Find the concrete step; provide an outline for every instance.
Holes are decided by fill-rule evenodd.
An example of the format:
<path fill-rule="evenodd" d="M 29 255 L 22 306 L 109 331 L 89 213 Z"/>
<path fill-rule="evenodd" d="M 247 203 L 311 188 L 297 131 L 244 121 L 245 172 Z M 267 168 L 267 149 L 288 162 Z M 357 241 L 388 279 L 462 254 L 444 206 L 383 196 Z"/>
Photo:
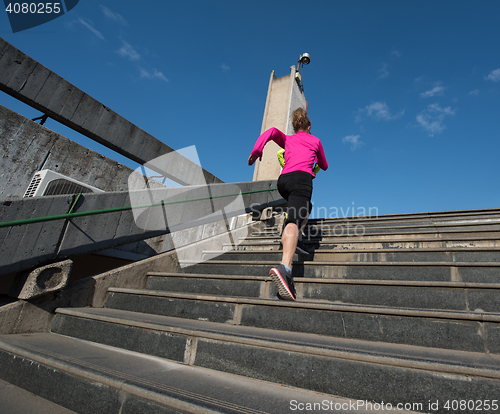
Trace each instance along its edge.
<path fill-rule="evenodd" d="M 313 227 L 316 226 L 321 227 L 350 226 L 354 227 L 360 225 L 367 227 L 393 227 L 426 225 L 473 224 L 487 224 L 493 222 L 500 222 L 500 210 L 469 212 L 461 212 L 427 213 L 412 215 L 413 214 L 403 215 L 386 215 L 370 217 L 365 216 L 338 218 L 331 218 L 309 219 L 308 225 Z M 279 228 L 279 225 L 269 227 Z"/>
<path fill-rule="evenodd" d="M 481 235 L 479 232 L 476 236 L 459 237 L 436 235 L 434 237 L 408 238 L 403 237 L 387 239 L 387 238 L 364 237 L 346 238 L 326 238 L 323 240 L 312 240 L 304 239 L 305 245 L 314 250 L 321 250 L 325 249 L 334 250 L 348 250 L 352 249 L 356 250 L 371 249 L 424 249 L 447 248 L 477 248 L 500 247 L 500 231 L 497 235 Z M 279 237 L 273 237 L 271 238 L 264 238 L 259 241 L 251 238 L 242 241 L 235 248 L 231 243 L 223 244 L 223 251 L 240 250 L 281 250 L 281 242 Z"/>
<path fill-rule="evenodd" d="M 67 409 L 50 401 L 14 385 L 0 379 L 0 405 L 2 414 L 78 414 L 73 411 Z"/>
<path fill-rule="evenodd" d="M 493 229 L 486 229 L 482 230 L 470 229 L 448 230 L 437 231 L 430 229 L 428 230 L 419 232 L 403 231 L 395 231 L 391 233 L 386 232 L 382 233 L 360 233 L 353 232 L 349 233 L 340 231 L 341 232 L 330 234 L 321 234 L 314 236 L 303 237 L 305 241 L 314 242 L 318 242 L 325 241 L 339 243 L 352 243 L 372 241 L 383 242 L 403 241 L 408 242 L 414 242 L 431 239 L 438 241 L 452 239 L 468 239 L 480 237 L 482 239 L 488 238 L 489 240 L 500 239 L 500 231 Z M 279 234 L 262 235 L 257 234 L 248 239 L 240 239 L 241 242 L 250 240 L 255 243 L 260 242 L 278 241 L 282 238 Z"/>
<path fill-rule="evenodd" d="M 320 249 L 316 250 L 310 249 L 311 254 L 305 255 L 294 255 L 295 261 L 364 262 L 481 262 L 500 262 L 500 248 L 436 248 L 432 249 L 382 249 L 372 249 L 356 250 L 352 249 L 348 251 L 342 250 L 336 250 Z M 203 251 L 203 260 L 208 260 L 215 258 L 219 261 L 223 260 L 248 262 L 255 261 L 280 261 L 282 257 L 282 251 L 275 251 L 209 251 Z M 306 246 L 311 248 L 310 243 Z"/>
<path fill-rule="evenodd" d="M 266 413 L 290 413 L 291 401 L 306 403 L 321 403 L 326 400 L 335 404 L 350 404 L 349 400 L 325 394 L 280 385 L 215 370 L 200 366 L 193 366 L 164 359 L 51 333 L 0 336 L 0 358 L 2 365 L 0 377 L 66 407 L 80 414 L 114 414 L 237 413 L 259 414 Z M 169 344 L 168 335 L 162 335 L 166 340 L 165 345 Z M 201 349 L 197 354 L 202 355 Z"/>
<path fill-rule="evenodd" d="M 282 330 L 373 341 L 476 352 L 500 353 L 500 314 L 478 310 L 474 312 L 424 309 L 401 308 L 352 304 L 343 304 L 306 300 L 292 302 L 275 299 L 246 298 L 211 295 L 176 293 L 150 290 L 110 288 L 106 306 L 110 308 L 157 315 L 195 319 L 278 330 Z"/>
<path fill-rule="evenodd" d="M 342 303 L 407 308 L 470 311 L 500 312 L 500 284 L 476 284 L 456 282 L 431 282 L 359 280 L 304 278 L 295 278 L 295 286 L 297 293 L 297 300 L 314 300 L 335 303 Z M 189 274 L 149 272 L 146 289 L 176 293 L 182 293 L 272 299 L 278 292 L 276 285 L 270 281 L 270 277 L 220 276 L 200 274 Z"/>
<path fill-rule="evenodd" d="M 500 222 L 493 223 L 477 224 L 472 224 L 468 223 L 464 224 L 436 225 L 434 224 L 426 225 L 387 227 L 379 226 L 368 227 L 363 225 L 349 226 L 338 225 L 333 227 L 321 226 L 307 226 L 304 232 L 306 238 L 319 238 L 331 236 L 353 236 L 360 237 L 365 235 L 404 234 L 404 233 L 419 234 L 448 232 L 455 231 L 453 232 L 473 231 L 475 232 L 484 230 L 493 231 L 491 230 L 500 231 Z"/>
<path fill-rule="evenodd" d="M 355 227 L 359 225 L 368 228 L 377 227 L 389 227 L 393 228 L 406 227 L 435 226 L 457 226 L 497 224 L 500 223 L 500 214 L 497 214 L 484 217 L 459 217 L 461 216 L 442 218 L 432 217 L 417 219 L 404 219 L 392 220 L 384 218 L 383 216 L 378 219 L 366 219 L 362 218 L 346 219 L 320 219 L 308 221 L 308 226 L 315 227 L 325 227 L 346 226 Z"/>
<path fill-rule="evenodd" d="M 313 219 L 309 219 L 309 223 L 315 225 L 325 223 L 355 223 L 378 224 L 390 224 L 394 225 L 410 223 L 435 222 L 439 223 L 444 222 L 457 221 L 500 220 L 500 209 L 492 209 L 488 210 L 451 211 L 441 212 L 416 213 L 389 215 L 365 216 L 355 216 L 336 218 L 329 218 L 327 213 L 324 218 Z"/>
<path fill-rule="evenodd" d="M 181 293 L 195 293 L 228 296 L 234 296 L 254 298 L 268 298 L 275 297 L 278 291 L 268 276 L 244 276 L 222 275 L 191 274 L 162 272 L 149 272 L 148 275 L 146 289 L 151 290 L 165 291 Z"/>
<path fill-rule="evenodd" d="M 488 212 L 475 212 L 455 214 L 437 214 L 429 213 L 413 216 L 381 216 L 376 218 L 356 217 L 352 218 L 318 219 L 310 219 L 305 231 L 306 235 L 310 238 L 339 237 L 353 237 L 372 234 L 386 235 L 391 234 L 410 234 L 417 233 L 417 235 L 430 234 L 436 232 L 466 232 L 486 230 L 498 232 L 500 224 L 500 210 L 495 210 Z M 272 237 L 280 234 L 282 228 L 278 226 L 273 226 L 255 229 L 253 235 L 257 237 Z"/>
<path fill-rule="evenodd" d="M 436 400 L 445 401 L 450 398 L 465 399 L 495 399 L 500 389 L 500 359 L 498 355 L 488 355 L 480 353 L 451 351 L 413 346 L 402 346 L 255 328 L 119 311 L 112 309 L 66 309 L 58 311 L 53 329 L 65 335 L 122 347 L 140 352 L 149 352 L 174 361 L 187 361 L 194 366 L 217 370 L 299 388 L 336 395 L 342 395 L 352 399 L 396 404 L 409 402 L 423 404 Z M 184 381 L 183 371 L 174 386 L 178 388 Z M 426 413 L 429 406 L 410 406 Z M 431 412 L 446 412 L 442 405 L 440 409 Z M 262 396 L 253 394 L 254 401 Z M 254 389 L 249 389 L 246 393 L 252 395 Z M 235 377 L 239 383 L 241 377 Z M 300 400 L 297 395 L 293 399 Z"/>
<path fill-rule="evenodd" d="M 475 223 L 466 222 L 462 223 L 432 224 L 389 226 L 368 226 L 361 224 L 336 224 L 308 225 L 303 232 L 306 238 L 311 239 L 319 239 L 327 237 L 360 237 L 368 235 L 374 236 L 377 235 L 397 235 L 406 234 L 417 235 L 441 233 L 460 233 L 486 231 L 500 231 L 500 221 L 495 222 Z M 270 228 L 260 230 L 256 230 L 252 233 L 252 237 L 258 238 L 279 236 L 281 230 Z"/>
<path fill-rule="evenodd" d="M 456 262 L 324 262 L 312 262 L 293 262 L 292 275 L 296 278 L 304 277 L 313 278 L 339 279 L 374 280 L 394 280 L 481 283 L 498 283 L 500 279 L 500 266 L 498 262 L 494 263 L 476 262 L 472 263 Z M 201 263 L 194 261 L 183 261 L 182 273 L 193 274 L 226 275 L 253 276 L 268 276 L 270 268 L 277 265 L 280 261 L 256 261 L 252 262 L 244 261 L 211 260 Z"/>

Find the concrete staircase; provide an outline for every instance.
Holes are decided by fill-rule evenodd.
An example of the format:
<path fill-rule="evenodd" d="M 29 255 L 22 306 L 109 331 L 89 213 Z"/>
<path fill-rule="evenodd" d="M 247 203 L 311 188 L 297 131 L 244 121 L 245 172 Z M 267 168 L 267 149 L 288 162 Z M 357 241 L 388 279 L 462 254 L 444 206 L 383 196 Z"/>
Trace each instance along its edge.
<path fill-rule="evenodd" d="M 49 333 L 1 336 L 0 341 L 0 378 L 78 413 L 209 413 L 378 412 L 391 407 L 406 412 L 497 412 L 500 402 L 500 209 L 403 215 L 369 218 L 310 220 L 305 241 L 313 253 L 296 257 L 293 269 L 298 300 L 294 303 L 276 299 L 277 288 L 270 281 L 267 270 L 280 261 L 280 226 L 261 228 L 233 251 L 204 253 L 206 261 L 182 268 L 176 273 L 149 273 L 146 289 L 110 288 L 105 308 L 58 308 Z"/>

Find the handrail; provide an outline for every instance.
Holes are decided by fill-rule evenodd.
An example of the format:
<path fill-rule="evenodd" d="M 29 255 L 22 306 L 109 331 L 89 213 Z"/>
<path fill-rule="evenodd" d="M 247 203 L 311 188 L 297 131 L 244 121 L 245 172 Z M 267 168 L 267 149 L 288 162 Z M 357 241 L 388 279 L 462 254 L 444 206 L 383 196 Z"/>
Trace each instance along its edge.
<path fill-rule="evenodd" d="M 71 220 L 71 218 L 103 214 L 114 212 L 158 206 L 172 204 L 219 198 L 243 195 L 268 191 L 276 191 L 278 188 L 270 188 L 268 189 L 255 190 L 237 193 L 217 195 L 211 195 L 207 197 L 201 197 L 189 199 L 177 200 L 173 200 L 168 202 L 162 201 L 157 203 L 131 206 L 127 206 L 81 212 L 72 213 L 72 212 L 77 200 L 73 203 L 69 213 L 60 215 L 41 217 L 3 222 L 0 223 L 0 228 L 19 226 L 29 224 L 58 220 L 67 219 Z M 78 198 L 82 195 L 79 192 Z"/>

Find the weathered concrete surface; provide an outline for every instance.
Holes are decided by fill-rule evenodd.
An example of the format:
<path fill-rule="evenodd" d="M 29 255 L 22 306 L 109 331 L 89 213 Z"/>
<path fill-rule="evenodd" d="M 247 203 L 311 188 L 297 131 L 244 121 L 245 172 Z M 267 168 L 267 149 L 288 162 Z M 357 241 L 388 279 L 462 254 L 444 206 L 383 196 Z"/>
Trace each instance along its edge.
<path fill-rule="evenodd" d="M 184 259 L 197 260 L 202 257 L 202 251 L 208 249 L 221 249 L 226 240 L 225 235 L 220 235 L 181 248 L 160 254 L 156 256 L 97 275 L 70 283 L 61 291 L 48 294 L 42 297 L 26 300 L 20 300 L 0 306 L 0 334 L 14 334 L 19 333 L 42 332 L 48 330 L 54 316 L 55 309 L 62 307 L 103 307 L 106 301 L 109 287 L 142 289 L 146 287 L 148 272 L 176 272 L 179 268 L 179 257 Z M 242 225 L 234 231 L 234 237 L 245 237 L 248 233 Z M 253 227 L 261 223 L 251 223 L 249 227 Z"/>
<path fill-rule="evenodd" d="M 273 71 L 271 75 L 262 126 L 261 133 L 272 127 L 277 128 L 288 135 L 294 134 L 292 123 L 292 115 L 293 111 L 300 107 L 306 109 L 307 103 L 303 92 L 295 79 L 295 66 L 291 66 L 291 74 L 278 78 L 277 79 Z M 264 149 L 261 161 L 257 160 L 255 164 L 253 181 L 256 181 L 277 179 L 281 171 L 281 168 L 276 155 L 277 151 L 281 149 L 275 142 L 269 141 Z"/>
<path fill-rule="evenodd" d="M 121 164 L 83 146 L 11 110 L 0 105 L 0 150 L 2 154 L 0 161 L 0 200 L 6 200 L 22 198 L 35 172 L 44 169 L 49 169 L 107 192 L 112 191 L 128 191 L 129 178 L 140 179 L 131 169 Z M 149 185 L 155 188 L 164 188 L 162 184 L 154 180 L 149 180 Z"/>
<path fill-rule="evenodd" d="M 4 414 L 78 414 L 41 397 L 34 394 L 0 379 L 0 405 Z"/>
<path fill-rule="evenodd" d="M 150 258 L 95 276 L 79 280 L 68 284 L 62 291 L 51 293 L 45 296 L 26 301 L 20 300 L 0 307 L 0 334 L 9 334 L 47 331 L 54 316 L 54 310 L 60 307 L 103 307 L 107 296 L 107 288 L 112 287 L 120 287 L 143 288 L 146 284 L 146 272 L 163 271 L 175 271 L 178 267 L 178 262 L 175 250 Z"/>
<path fill-rule="evenodd" d="M 242 216 L 237 217 L 238 223 L 230 227 L 230 232 L 225 228 L 220 229 L 219 233 L 213 235 L 211 238 L 209 234 L 202 235 L 197 242 L 187 245 L 183 241 L 182 239 L 176 242 L 176 246 L 186 246 L 177 249 L 177 257 L 182 266 L 182 261 L 195 261 L 199 262 L 204 260 L 203 252 L 209 250 L 217 250 L 222 251 L 224 245 L 230 243 L 233 247 L 248 236 L 249 229 L 254 227 L 260 223 L 252 223 L 250 216 Z M 177 233 L 182 233 L 182 232 L 173 233 L 174 237 L 176 241 Z M 200 227 L 191 229 L 196 231 Z M 194 237 L 190 237 L 190 239 L 194 239 Z"/>
<path fill-rule="evenodd" d="M 106 191 L 127 191 L 130 179 L 140 179 L 137 174 L 133 174 L 133 170 L 117 162 L 86 148 L 7 108 L 0 106 L 0 150 L 3 155 L 0 159 L 0 199 L 7 201 L 22 198 L 31 180 L 34 173 L 42 169 L 48 169 Z M 157 237 L 152 239 L 123 246 L 115 253 L 127 258 L 142 257 L 148 257 L 162 251 L 163 247 L 164 237 Z M 154 188 L 165 188 L 162 184 L 154 180 L 149 180 L 148 184 Z M 2 220 L 9 219 L 2 216 Z"/>
<path fill-rule="evenodd" d="M 174 152 L 172 148 L 157 139 L 119 115 L 25 54 L 4 40 L 0 38 L 0 90 L 31 106 L 72 129 L 133 160 L 154 170 L 183 185 L 190 185 L 179 172 L 183 169 L 200 168 L 195 164 L 178 153 L 174 155 L 177 161 L 175 165 L 167 166 L 164 170 L 158 169 L 156 165 L 148 165 L 149 161 L 162 155 Z M 203 170 L 206 183 L 223 182 L 207 171 Z"/>
<path fill-rule="evenodd" d="M 209 186 L 196 186 L 137 191 L 132 193 L 124 192 L 115 192 L 81 195 L 73 210 L 74 213 L 78 213 L 163 202 L 172 204 L 159 205 L 78 217 L 67 220 L 58 220 L 0 228 L 0 274 L 6 274 L 58 260 L 59 258 L 99 251 L 180 230 L 200 226 L 207 223 L 224 221 L 228 227 L 230 218 L 234 217 L 270 206 L 283 204 L 283 200 L 275 189 L 276 183 L 270 181 L 229 184 L 213 184 Z M 76 196 L 51 196 L 8 201 L 0 204 L 0 215 L 2 222 L 67 214 Z M 229 193 L 228 197 L 216 197 Z"/>
<path fill-rule="evenodd" d="M 22 272 L 18 273 L 15 281 L 10 292 L 9 296 L 21 299 L 32 299 L 61 289 L 66 285 L 73 263 L 70 259 L 64 261 L 40 267 L 30 272 Z"/>

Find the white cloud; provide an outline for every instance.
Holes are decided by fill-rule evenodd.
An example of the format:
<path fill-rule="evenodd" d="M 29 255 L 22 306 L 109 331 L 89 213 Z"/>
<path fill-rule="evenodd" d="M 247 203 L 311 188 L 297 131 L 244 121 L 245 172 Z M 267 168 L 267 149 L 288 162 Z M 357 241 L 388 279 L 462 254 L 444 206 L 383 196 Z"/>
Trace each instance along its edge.
<path fill-rule="evenodd" d="M 416 78 L 415 77 L 414 84 L 419 84 L 423 82 L 424 80 L 424 76 L 422 75 L 420 76 Z"/>
<path fill-rule="evenodd" d="M 226 72 L 230 71 L 230 67 L 228 65 L 224 64 L 223 64 L 219 67 L 225 72 Z"/>
<path fill-rule="evenodd" d="M 78 22 L 88 29 L 95 35 L 99 38 L 104 40 L 104 36 L 96 29 L 93 26 L 91 21 L 87 19 L 78 18 Z"/>
<path fill-rule="evenodd" d="M 139 67 L 140 72 L 140 76 L 143 78 L 150 79 L 156 79 L 161 80 L 167 82 L 169 81 L 164 75 L 163 73 L 159 71 L 155 68 L 153 68 L 152 72 L 145 69 L 141 67 Z"/>
<path fill-rule="evenodd" d="M 140 58 L 140 54 L 136 52 L 134 48 L 131 45 L 124 41 L 122 41 L 123 45 L 117 52 L 120 56 L 128 58 L 130 60 L 139 60 Z"/>
<path fill-rule="evenodd" d="M 429 111 L 433 113 L 440 113 L 446 115 L 453 115 L 455 114 L 455 110 L 451 109 L 451 107 L 442 108 L 439 104 L 435 103 L 428 106 L 428 111 Z"/>
<path fill-rule="evenodd" d="M 394 50 L 390 53 L 393 53 L 391 54 L 397 57 L 401 57 L 401 53 L 399 51 L 395 50 Z"/>
<path fill-rule="evenodd" d="M 104 15 L 108 18 L 121 24 L 125 26 L 128 26 L 128 22 L 119 14 L 112 11 L 108 8 L 102 5 L 100 6 L 102 10 Z"/>
<path fill-rule="evenodd" d="M 426 98 L 433 97 L 439 95 L 443 95 L 445 88 L 441 86 L 437 86 L 432 89 L 419 94 L 422 98 Z"/>
<path fill-rule="evenodd" d="M 416 118 L 418 123 L 424 130 L 428 132 L 431 137 L 437 134 L 442 132 L 446 127 L 444 124 L 445 117 L 454 115 L 456 111 L 449 107 L 442 108 L 439 104 L 435 103 L 428 106 L 427 109 L 418 114 Z"/>
<path fill-rule="evenodd" d="M 375 102 L 358 111 L 361 113 L 366 113 L 366 115 L 377 120 L 383 120 L 387 121 L 392 120 L 399 118 L 404 115 L 404 110 L 403 110 L 396 114 L 392 114 L 389 109 L 386 103 L 382 102 Z M 356 118 L 356 122 L 360 122 L 362 118 L 358 115 Z"/>
<path fill-rule="evenodd" d="M 485 77 L 486 80 L 490 80 L 491 81 L 496 82 L 500 81 L 500 68 L 497 69 L 492 71 L 489 75 Z"/>
<path fill-rule="evenodd" d="M 347 143 L 351 144 L 351 149 L 354 150 L 363 144 L 360 140 L 360 135 L 351 135 L 344 137 L 342 140 L 343 143 Z"/>
<path fill-rule="evenodd" d="M 474 90 L 470 92 L 469 91 L 469 95 L 474 95 L 476 96 L 480 94 L 480 90 L 476 89 Z"/>
<path fill-rule="evenodd" d="M 389 73 L 387 69 L 387 63 L 383 63 L 382 67 L 379 71 L 379 74 L 378 79 L 383 79 L 389 76 Z"/>
<path fill-rule="evenodd" d="M 164 75 L 163 73 L 158 71 L 158 70 L 154 68 L 153 71 L 154 78 L 162 80 L 166 82 L 168 82 L 168 80 Z"/>

